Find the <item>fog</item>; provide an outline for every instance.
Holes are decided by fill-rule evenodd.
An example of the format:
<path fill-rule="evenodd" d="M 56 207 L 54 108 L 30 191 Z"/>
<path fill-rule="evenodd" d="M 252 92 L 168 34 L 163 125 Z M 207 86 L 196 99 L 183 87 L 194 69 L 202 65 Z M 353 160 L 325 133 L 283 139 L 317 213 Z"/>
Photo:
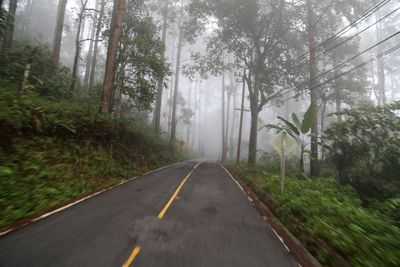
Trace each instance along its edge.
<path fill-rule="evenodd" d="M 373 57 L 373 61 L 345 75 L 344 79 L 355 77 L 354 89 L 340 105 L 340 109 L 351 108 L 368 102 L 379 104 L 383 101 L 378 88 L 384 87 L 386 103 L 392 103 L 400 98 L 398 61 L 400 57 L 400 53 L 394 46 L 400 42 L 400 37 L 397 33 L 399 24 L 398 3 L 392 1 L 373 10 L 364 9 L 361 3 L 373 5 L 373 1 L 360 1 L 347 13 L 341 13 L 341 19 L 332 17 L 341 7 L 329 7 L 325 14 L 321 14 L 321 28 L 317 28 L 318 37 L 315 41 L 327 49 L 334 44 L 332 36 L 341 41 L 328 51 L 315 51 L 318 61 L 317 66 L 321 75 L 318 80 L 326 80 Z M 218 17 L 209 16 L 203 30 L 195 31 L 195 38 L 184 36 L 182 45 L 178 91 L 180 101 L 177 108 L 177 134 L 176 139 L 185 141 L 186 148 L 203 156 L 217 159 L 221 157 L 222 142 L 221 71 L 215 70 L 209 64 L 218 64 L 222 62 L 205 63 L 199 68 L 201 58 L 195 59 L 194 54 L 206 59 L 208 53 L 215 53 L 208 42 L 216 36 L 225 34 L 218 22 Z M 57 1 L 33 0 L 20 0 L 17 7 L 14 38 L 16 43 L 29 41 L 51 47 L 53 38 L 57 12 Z M 165 55 L 172 74 L 165 78 L 161 110 L 162 118 L 160 124 L 163 135 L 168 136 L 171 130 L 171 109 L 174 85 L 179 27 L 192 22 L 189 10 L 183 11 L 190 3 L 185 1 L 174 1 L 170 3 L 166 29 Z M 301 114 L 305 112 L 310 104 L 307 90 L 302 89 L 299 85 L 308 80 L 308 73 L 298 73 L 296 78 L 289 73 L 291 81 L 277 81 L 275 86 L 285 94 L 281 96 L 273 97 L 261 108 L 258 117 L 258 128 L 266 124 L 275 124 L 279 122 L 278 115 L 288 120 L 292 113 Z M 234 75 L 243 72 L 238 53 L 234 48 L 225 52 L 225 64 L 231 64 L 225 67 L 225 108 L 225 124 L 228 156 L 233 159 L 236 155 L 238 141 L 242 86 L 242 78 Z M 83 1 L 71 0 L 67 2 L 60 58 L 62 64 L 72 69 L 78 17 Z M 251 116 L 249 92 L 247 88 L 245 94 L 241 158 L 248 158 Z M 144 1 L 142 16 L 149 15 L 159 30 L 160 39 L 163 21 L 161 3 L 154 1 Z M 95 0 L 88 0 L 85 16 L 81 26 L 81 40 L 90 39 L 93 20 L 97 13 Z M 257 154 L 259 158 L 264 152 L 269 153 L 273 151 L 270 142 L 275 133 L 265 129 L 258 131 Z M 301 71 L 307 72 L 308 64 L 302 55 L 307 52 L 305 35 L 299 34 L 296 41 L 304 40 L 304 46 L 299 42 L 294 51 L 284 57 L 301 58 L 297 62 Z M 326 100 L 318 103 L 320 115 L 326 117 L 323 128 L 336 120 L 326 115 L 337 111 L 337 105 L 327 93 Z M 107 45 L 105 35 L 99 43 L 98 58 L 99 69 L 96 73 L 96 81 L 100 83 L 103 79 Z M 86 57 L 90 44 L 89 40 L 81 42 L 78 70 L 79 80 L 84 78 Z M 301 20 L 302 5 L 298 2 L 298 16 L 294 17 L 293 27 L 298 27 L 299 31 L 304 30 Z M 154 101 L 148 109 L 138 111 L 147 115 L 147 123 L 151 124 L 153 121 Z M 112 5 L 111 1 L 106 1 L 105 10 L 105 21 L 110 19 Z M 324 58 L 328 55 L 329 51 L 338 52 L 335 64 Z M 323 85 L 328 93 L 333 84 L 329 83 Z M 339 67 L 337 71 L 329 71 L 330 67 Z M 105 24 L 102 35 L 107 33 L 107 28 Z M 9 4 L 6 0 L 3 5 L 6 9 Z M 384 71 L 379 65 L 382 58 Z M 285 93 L 289 87 L 294 90 Z M 387 51 L 391 53 L 379 56 Z M 286 1 L 288 5 L 293 1 Z M 323 90 L 320 95 L 324 97 Z"/>

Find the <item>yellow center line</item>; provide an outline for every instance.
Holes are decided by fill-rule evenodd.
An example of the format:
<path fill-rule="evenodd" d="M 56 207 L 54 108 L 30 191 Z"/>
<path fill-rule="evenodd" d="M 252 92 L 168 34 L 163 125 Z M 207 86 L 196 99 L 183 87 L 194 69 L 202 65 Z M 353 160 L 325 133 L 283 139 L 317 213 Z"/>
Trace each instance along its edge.
<path fill-rule="evenodd" d="M 132 262 L 139 253 L 141 249 L 141 247 L 140 246 L 136 246 L 133 250 L 130 256 L 126 262 L 121 266 L 124 267 L 129 267 Z"/>
<path fill-rule="evenodd" d="M 165 206 L 158 215 L 158 219 L 162 219 L 167 211 L 186 182 L 194 171 L 202 162 L 201 160 L 189 173 L 182 181 L 173 194 Z M 126 262 L 121 266 L 124 267 L 129 267 L 135 258 L 139 253 L 141 249 L 141 247 L 140 246 L 136 246 L 133 250 L 130 256 Z"/>

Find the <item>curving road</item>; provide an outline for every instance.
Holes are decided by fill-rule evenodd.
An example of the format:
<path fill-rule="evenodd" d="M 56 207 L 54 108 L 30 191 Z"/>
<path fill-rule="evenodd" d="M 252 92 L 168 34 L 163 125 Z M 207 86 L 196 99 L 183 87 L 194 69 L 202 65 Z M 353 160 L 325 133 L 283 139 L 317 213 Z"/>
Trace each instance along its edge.
<path fill-rule="evenodd" d="M 165 266 L 298 266 L 270 227 L 257 212 L 244 194 L 222 167 L 212 162 L 202 162 L 188 161 L 175 164 L 158 171 L 145 175 L 80 203 L 21 229 L 0 237 L 0 266 Z"/>

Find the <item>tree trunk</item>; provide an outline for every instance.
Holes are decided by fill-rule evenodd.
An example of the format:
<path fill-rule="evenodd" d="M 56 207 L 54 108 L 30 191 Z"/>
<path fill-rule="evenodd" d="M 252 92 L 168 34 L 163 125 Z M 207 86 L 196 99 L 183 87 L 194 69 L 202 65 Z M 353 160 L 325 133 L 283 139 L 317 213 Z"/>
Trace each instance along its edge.
<path fill-rule="evenodd" d="M 84 88 L 88 88 L 90 76 L 90 71 L 92 63 L 93 57 L 94 40 L 96 32 L 96 16 L 93 20 L 92 26 L 91 29 L 89 48 L 86 59 L 86 63 L 84 81 Z M 95 7 L 96 10 L 98 10 L 99 4 L 99 0 L 96 0 Z"/>
<path fill-rule="evenodd" d="M 386 105 L 386 95 L 385 80 L 385 76 L 384 57 L 380 57 L 377 59 L 378 71 L 378 83 L 379 93 L 382 105 Z M 382 32 L 381 23 L 377 23 L 376 26 L 376 30 L 377 40 L 378 42 L 382 40 Z M 382 46 L 378 46 L 377 49 L 377 54 L 381 54 L 383 52 L 382 50 Z"/>
<path fill-rule="evenodd" d="M 7 23 L 6 28 L 4 34 L 3 45 L 3 49 L 11 48 L 12 44 L 13 37 L 14 31 L 14 26 L 16 13 L 17 5 L 17 0 L 10 0 L 9 4 L 9 8 L 7 16 Z"/>
<path fill-rule="evenodd" d="M 181 54 L 183 37 L 181 31 L 181 26 L 179 22 L 178 38 L 177 53 L 176 65 L 175 74 L 175 80 L 173 98 L 172 108 L 171 129 L 170 142 L 174 144 L 176 137 L 176 118 L 177 108 L 178 88 L 179 84 L 180 66 Z"/>
<path fill-rule="evenodd" d="M 202 112 L 201 95 L 201 86 L 199 86 L 198 91 L 198 101 L 197 99 L 198 107 L 198 126 L 199 124 L 198 131 L 198 148 L 197 150 L 200 154 L 201 149 L 202 137 L 202 125 L 201 121 L 202 115 L 201 117 Z"/>
<path fill-rule="evenodd" d="M 101 31 L 103 18 L 104 14 L 105 4 L 105 0 L 102 0 L 101 2 L 99 16 L 97 21 L 96 32 L 94 47 L 93 53 L 92 64 L 90 70 L 89 89 L 90 91 L 93 86 L 94 86 L 96 70 L 97 60 L 98 49 L 99 39 Z"/>
<path fill-rule="evenodd" d="M 301 173 L 304 173 L 304 149 L 302 146 L 301 151 L 299 163 L 299 168 Z"/>
<path fill-rule="evenodd" d="M 75 44 L 76 45 L 75 52 L 73 67 L 72 72 L 72 77 L 71 82 L 70 91 L 73 91 L 75 89 L 77 77 L 78 75 L 78 68 L 80 52 L 80 47 L 81 49 L 80 42 L 80 36 L 83 19 L 86 6 L 88 0 L 86 0 L 83 4 L 79 15 L 78 22 L 76 37 Z"/>
<path fill-rule="evenodd" d="M 234 150 L 235 146 L 234 141 L 234 131 L 236 124 L 235 111 L 237 95 L 237 86 L 235 86 L 232 92 L 232 107 L 231 112 L 232 110 L 232 116 L 230 132 L 229 147 L 229 157 L 231 160 L 234 159 Z M 233 76 L 231 72 L 230 77 L 232 87 L 235 82 L 234 76 Z"/>
<path fill-rule="evenodd" d="M 32 18 L 33 5 L 32 0 L 28 0 L 25 7 L 24 17 L 22 25 L 22 33 L 27 34 L 25 33 L 29 32 L 29 25 L 31 21 L 30 21 Z"/>
<path fill-rule="evenodd" d="M 107 52 L 107 57 L 106 61 L 104 82 L 103 87 L 100 106 L 100 112 L 105 113 L 111 113 L 112 104 L 113 88 L 113 84 L 116 65 L 116 60 L 119 40 L 121 35 L 124 17 L 126 6 L 126 0 L 115 0 L 114 3 L 112 19 L 111 23 L 109 40 Z"/>
<path fill-rule="evenodd" d="M 172 111 L 173 97 L 174 89 L 173 91 L 174 83 L 175 83 L 174 76 L 171 76 L 170 85 L 169 101 L 168 110 L 167 130 L 168 131 L 170 135 L 171 133 L 171 129 Z M 172 48 L 171 61 L 175 58 L 175 35 L 173 39 L 172 37 Z M 172 62 L 171 63 L 171 69 L 175 68 L 174 67 L 174 62 Z"/>
<path fill-rule="evenodd" d="M 222 145 L 221 162 L 225 162 L 227 154 L 226 145 L 226 136 L 225 131 L 226 127 L 225 122 L 225 72 L 222 72 L 222 84 L 221 89 L 222 87 L 221 96 L 221 108 L 222 114 L 221 112 L 222 124 Z"/>
<path fill-rule="evenodd" d="M 192 135 L 191 147 L 194 151 L 195 147 L 196 129 L 196 117 L 198 113 L 197 108 L 198 110 L 198 83 L 196 80 L 195 89 L 195 96 L 194 113 L 194 117 L 193 121 L 195 122 L 193 124 Z"/>
<path fill-rule="evenodd" d="M 37 52 L 37 48 L 33 48 L 30 53 L 29 55 L 27 65 L 26 63 L 25 67 L 22 84 L 21 87 L 21 92 L 25 94 L 31 87 L 29 80 L 31 74 L 32 64 L 34 58 Z"/>
<path fill-rule="evenodd" d="M 67 0 L 59 0 L 57 18 L 54 36 L 53 39 L 53 44 L 52 49 L 54 62 L 57 64 L 59 63 L 60 53 L 61 50 L 62 36 L 64 25 L 64 21 L 67 2 Z"/>
<path fill-rule="evenodd" d="M 230 149 L 228 145 L 229 135 L 229 131 L 230 115 L 231 97 L 232 95 L 230 90 L 227 95 L 227 101 L 228 99 L 226 110 L 226 124 L 225 137 L 226 151 L 227 156 L 228 154 L 229 151 L 230 153 Z"/>
<path fill-rule="evenodd" d="M 190 78 L 189 93 L 189 98 L 188 105 L 188 109 L 191 110 L 192 102 L 192 85 L 193 83 L 191 79 Z M 187 146 L 189 146 L 190 140 L 190 134 L 191 126 L 193 125 L 189 124 L 187 126 L 186 140 Z"/>
<path fill-rule="evenodd" d="M 320 122 L 320 130 L 321 134 L 323 134 L 325 129 L 325 125 L 324 120 L 325 122 L 325 117 L 327 102 L 325 99 L 322 99 L 323 103 L 322 106 Z M 321 161 L 323 162 L 325 158 L 325 147 L 323 146 L 321 146 Z"/>
<path fill-rule="evenodd" d="M 334 83 L 335 89 L 335 97 L 336 109 L 336 113 L 340 113 L 342 110 L 342 96 L 341 89 L 337 83 L 337 80 L 335 80 Z M 342 116 L 341 114 L 337 114 L 337 118 L 339 123 L 343 121 Z M 336 77 L 336 74 L 335 75 Z"/>
<path fill-rule="evenodd" d="M 163 79 L 161 79 L 158 83 L 155 108 L 154 115 L 154 125 L 156 134 L 160 133 L 161 110 L 162 105 L 163 85 Z M 163 20 L 162 35 L 162 41 L 165 45 L 166 40 L 166 36 L 168 23 L 167 24 L 168 10 L 168 0 L 164 0 Z M 165 50 L 164 48 L 163 54 L 163 58 L 165 58 Z"/>
<path fill-rule="evenodd" d="M 317 61 L 315 53 L 316 42 L 315 37 L 316 34 L 314 14 L 312 8 L 312 0 L 307 0 L 307 7 L 308 23 L 307 27 L 308 33 L 308 47 L 310 51 L 309 62 L 310 81 L 309 85 L 311 106 L 314 111 L 313 116 L 311 131 L 311 146 L 310 169 L 310 173 L 313 178 L 319 175 L 318 150 L 318 97 L 317 78 L 316 80 L 318 70 L 317 67 Z"/>
<path fill-rule="evenodd" d="M 248 164 L 252 166 L 256 164 L 257 147 L 258 127 L 258 114 L 259 112 L 257 110 L 251 109 L 251 125 L 250 132 L 249 147 Z"/>
<path fill-rule="evenodd" d="M 240 116 L 239 127 L 238 142 L 237 149 L 236 164 L 239 164 L 240 160 L 241 149 L 242 133 L 243 127 L 244 111 L 244 107 L 245 89 L 245 85 L 246 69 L 244 69 L 242 81 L 242 86 L 243 86 L 242 90 L 241 103 L 241 109 Z"/>

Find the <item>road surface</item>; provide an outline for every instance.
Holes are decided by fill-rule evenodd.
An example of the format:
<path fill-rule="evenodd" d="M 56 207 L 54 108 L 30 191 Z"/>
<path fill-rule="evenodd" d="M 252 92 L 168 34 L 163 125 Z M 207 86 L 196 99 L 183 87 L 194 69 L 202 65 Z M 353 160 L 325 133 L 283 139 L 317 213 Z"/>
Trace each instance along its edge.
<path fill-rule="evenodd" d="M 251 203 L 222 167 L 212 162 L 204 162 L 186 161 L 138 178 L 80 203 L 23 228 L 0 237 L 0 266 L 185 266 L 298 266 L 273 231 L 253 207 Z"/>

